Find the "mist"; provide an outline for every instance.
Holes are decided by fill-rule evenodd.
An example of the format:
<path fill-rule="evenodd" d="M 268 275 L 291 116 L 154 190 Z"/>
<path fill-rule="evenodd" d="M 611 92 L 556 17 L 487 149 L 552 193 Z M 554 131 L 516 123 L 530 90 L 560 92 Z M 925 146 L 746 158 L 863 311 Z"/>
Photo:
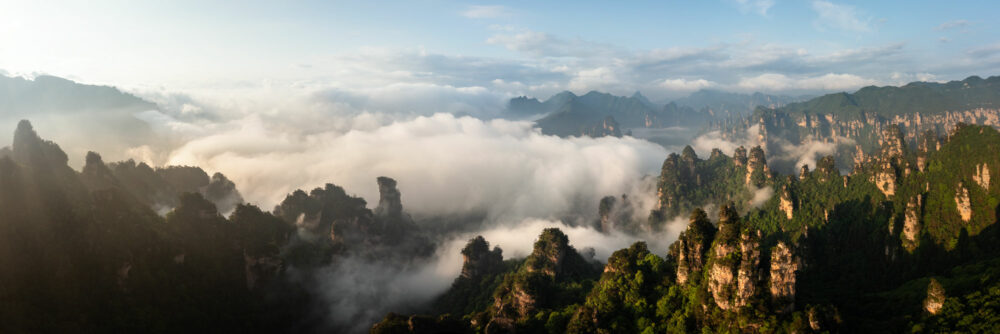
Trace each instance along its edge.
<path fill-rule="evenodd" d="M 470 117 L 458 117 L 448 114 L 435 114 L 373 127 L 360 126 L 342 133 L 334 131 L 310 134 L 288 133 L 267 125 L 259 118 L 251 117 L 237 121 L 225 130 L 189 141 L 169 154 L 168 165 L 196 165 L 211 171 L 223 172 L 238 185 L 240 191 L 249 202 L 271 207 L 295 189 L 306 189 L 329 182 L 340 185 L 371 202 L 377 201 L 378 195 L 371 183 L 378 175 L 391 176 L 399 182 L 408 211 L 413 215 L 428 216 L 483 211 L 491 221 L 515 221 L 526 217 L 553 218 L 577 212 L 595 212 L 601 196 L 622 194 L 637 187 L 643 176 L 656 173 L 667 151 L 658 145 L 634 138 L 562 138 L 542 135 L 528 123 L 497 120 L 485 121 Z M 355 122 L 372 116 L 364 114 L 353 118 Z"/>

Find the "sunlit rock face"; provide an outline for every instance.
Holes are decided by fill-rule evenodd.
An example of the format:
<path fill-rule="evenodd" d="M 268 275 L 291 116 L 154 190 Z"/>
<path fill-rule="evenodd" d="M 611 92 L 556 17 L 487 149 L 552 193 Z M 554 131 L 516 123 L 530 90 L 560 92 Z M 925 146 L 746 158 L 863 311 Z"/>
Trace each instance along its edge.
<path fill-rule="evenodd" d="M 720 309 L 729 310 L 736 307 L 737 288 L 735 285 L 741 258 L 730 256 L 737 251 L 740 242 L 739 221 L 738 215 L 731 207 L 725 206 L 720 210 L 720 216 L 717 233 L 711 249 L 710 264 L 708 268 L 708 290 L 711 294 L 716 304 Z"/>
<path fill-rule="evenodd" d="M 988 164 L 984 163 L 976 166 L 976 172 L 974 176 L 973 174 L 973 179 L 979 186 L 988 191 L 990 187 L 990 175 L 989 168 Z"/>
<path fill-rule="evenodd" d="M 779 306 L 780 311 L 785 312 L 789 312 L 794 309 L 794 302 L 796 295 L 796 280 L 797 272 L 800 268 L 800 263 L 790 247 L 785 242 L 781 241 L 771 250 L 769 277 L 769 291 L 773 302 Z"/>
<path fill-rule="evenodd" d="M 738 308 L 748 305 L 751 300 L 757 293 L 757 284 L 760 280 L 760 244 L 761 234 L 759 230 L 742 233 L 740 238 L 739 247 L 741 254 L 740 264 L 737 273 L 737 289 L 734 302 L 734 307 Z"/>
<path fill-rule="evenodd" d="M 779 209 L 784 212 L 786 216 L 789 220 L 793 219 L 794 215 L 794 203 L 791 196 L 787 186 L 782 186 L 782 192 L 780 198 L 779 205 Z"/>
<path fill-rule="evenodd" d="M 677 279 L 677 283 L 681 285 L 685 284 L 693 277 L 700 275 L 705 265 L 707 253 L 710 248 L 716 232 L 716 228 L 709 221 L 705 212 L 699 208 L 692 212 L 689 224 L 686 230 L 680 234 L 677 242 L 671 246 L 671 252 L 673 256 L 678 262 L 676 273 Z"/>
<path fill-rule="evenodd" d="M 945 291 L 942 285 L 936 279 L 932 278 L 929 283 L 927 289 L 927 295 L 923 303 L 924 310 L 930 314 L 935 315 L 939 313 L 943 307 L 946 299 Z"/>
<path fill-rule="evenodd" d="M 970 221 L 972 216 L 972 211 L 968 188 L 967 188 L 960 182 L 957 187 L 956 194 L 954 199 L 956 204 L 956 208 L 962 220 L 966 222 Z"/>
<path fill-rule="evenodd" d="M 919 237 L 922 227 L 920 222 L 921 212 L 921 201 L 919 196 L 910 199 L 907 203 L 906 209 L 904 215 L 904 223 L 902 233 L 902 242 L 904 247 L 907 251 L 912 252 L 919 246 Z"/>

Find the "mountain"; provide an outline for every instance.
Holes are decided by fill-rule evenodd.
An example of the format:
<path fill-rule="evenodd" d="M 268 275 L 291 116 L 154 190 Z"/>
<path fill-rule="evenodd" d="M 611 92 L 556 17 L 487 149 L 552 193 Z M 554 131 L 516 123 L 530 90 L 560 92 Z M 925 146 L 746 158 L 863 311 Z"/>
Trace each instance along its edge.
<path fill-rule="evenodd" d="M 698 127 L 710 119 L 708 115 L 674 104 L 663 106 L 656 106 L 638 92 L 630 97 L 616 96 L 606 93 L 592 91 L 580 97 L 570 92 L 564 92 L 556 95 L 544 102 L 540 102 L 536 99 L 518 98 L 511 100 L 509 114 L 544 114 L 545 116 L 536 121 L 536 125 L 543 133 L 565 137 L 585 135 L 591 136 L 614 135 L 615 131 L 594 131 L 594 129 L 607 129 L 610 116 L 620 127 L 619 132 L 640 128 L 664 128 L 677 126 Z"/>
<path fill-rule="evenodd" d="M 687 97 L 662 105 L 655 104 L 638 91 L 629 97 L 619 96 L 593 91 L 581 96 L 576 95 L 568 91 L 557 94 L 543 102 L 535 98 L 521 97 L 514 98 L 509 101 L 505 115 L 509 118 L 520 119 L 539 118 L 535 124 L 546 134 L 562 136 L 577 136 L 582 135 L 594 137 L 615 135 L 616 131 L 607 130 L 608 118 L 613 119 L 620 127 L 618 132 L 625 133 L 635 129 L 635 133 L 644 135 L 649 131 L 640 131 L 636 129 L 660 129 L 675 127 L 700 128 L 712 120 L 733 117 L 744 117 L 758 106 L 777 107 L 802 99 L 785 96 L 775 96 L 758 93 L 750 95 L 709 90 L 701 90 Z M 666 143 L 651 137 L 649 139 L 668 146 L 678 144 L 673 141 Z"/>
<path fill-rule="evenodd" d="M 71 165 L 79 167 L 89 149 L 110 152 L 108 158 L 117 159 L 124 158 L 123 154 L 127 149 L 144 145 L 156 145 L 163 142 L 148 123 L 138 117 L 139 113 L 159 109 L 155 104 L 112 87 L 81 84 L 66 79 L 44 75 L 29 79 L 0 75 L 0 128 L 13 129 L 19 120 L 29 118 L 42 129 L 61 129 L 46 135 L 62 143 L 74 143 L 72 150 L 66 152 L 71 158 Z"/>
<path fill-rule="evenodd" d="M 807 100 L 806 96 L 797 97 L 778 95 L 769 95 L 757 92 L 750 94 L 746 94 L 707 89 L 703 89 L 693 93 L 686 97 L 672 101 L 678 105 L 692 108 L 696 110 L 706 110 L 716 117 L 746 116 L 753 112 L 757 107 L 776 108 L 792 103 Z"/>
<path fill-rule="evenodd" d="M 840 93 L 824 95 L 804 102 L 793 103 L 777 108 L 758 107 L 751 116 L 740 119 L 715 120 L 709 128 L 720 131 L 726 138 L 739 138 L 756 139 L 770 156 L 776 158 L 774 168 L 787 172 L 795 171 L 799 160 L 796 149 L 824 144 L 832 147 L 840 170 L 849 170 L 878 150 L 890 126 L 898 125 L 907 146 L 916 146 L 918 137 L 926 132 L 946 133 L 961 123 L 1000 127 L 1000 77 L 981 78 L 974 76 L 961 81 L 942 83 L 916 82 L 897 87 L 865 87 L 854 93 Z"/>
<path fill-rule="evenodd" d="M 768 169 L 761 147 L 731 158 L 717 151 L 706 161 L 689 152 L 668 157 L 659 181 L 659 210 L 681 207 L 690 208 L 686 227 L 665 254 L 654 253 L 641 241 L 611 254 L 598 278 L 587 270 L 563 233 L 555 229 L 544 230 L 527 260 L 502 260 L 502 253 L 481 237 L 472 239 L 464 250 L 463 274 L 456 279 L 445 300 L 462 306 L 439 310 L 451 314 L 402 316 L 393 312 L 372 328 L 372 332 L 542 332 L 554 333 L 649 332 L 804 332 L 990 332 L 1000 324 L 1000 289 L 1000 229 L 997 220 L 1000 187 L 990 180 L 1000 162 L 1000 132 L 990 127 L 963 124 L 943 139 L 934 134 L 926 140 L 937 144 L 916 150 L 904 149 L 900 132 L 884 141 L 878 153 L 850 175 L 840 175 L 832 156 L 821 159 L 816 170 L 803 169 L 795 176 Z M 760 199 L 744 195 L 757 189 L 772 189 L 775 195 Z M 920 170 L 913 168 L 920 156 L 928 167 Z M 713 204 L 719 209 L 711 215 L 701 207 Z M 673 219 L 655 215 L 650 220 Z M 657 230 L 657 221 L 646 226 Z"/>
<path fill-rule="evenodd" d="M 220 173 L 210 177 L 201 168 L 188 166 L 154 167 L 130 161 L 106 164 L 98 153 L 89 152 L 81 172 L 69 167 L 67 154 L 56 143 L 41 138 L 29 121 L 19 121 L 11 146 L 0 149 L 0 246 L 0 298 L 4 299 L 0 320 L 1 332 L 195 332 L 238 331 L 254 332 L 347 331 L 346 324 L 328 324 L 326 315 L 313 309 L 321 304 L 322 274 L 351 259 L 404 267 L 429 256 L 435 248 L 404 210 L 395 180 L 384 177 L 376 179 L 382 198 L 375 210 L 367 208 L 364 199 L 350 196 L 340 187 L 328 184 L 309 193 L 294 191 L 271 213 L 241 201 L 233 183 Z M 232 212 L 227 218 L 218 208 L 225 206 Z"/>

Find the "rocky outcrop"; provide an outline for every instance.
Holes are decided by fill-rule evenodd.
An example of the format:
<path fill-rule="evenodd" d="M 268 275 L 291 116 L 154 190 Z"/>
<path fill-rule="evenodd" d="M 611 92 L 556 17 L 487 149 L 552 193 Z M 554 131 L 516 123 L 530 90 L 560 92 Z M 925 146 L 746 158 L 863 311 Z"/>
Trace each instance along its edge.
<path fill-rule="evenodd" d="M 956 192 L 955 198 L 956 208 L 962 220 L 966 222 L 970 221 L 972 216 L 972 211 L 971 204 L 969 196 L 969 192 L 967 188 L 960 182 L 957 187 Z"/>
<path fill-rule="evenodd" d="M 602 198 L 599 205 L 599 220 L 597 226 L 602 232 L 607 233 L 617 230 L 629 230 L 628 226 L 634 213 L 632 205 L 627 195 L 624 194 L 619 198 L 608 196 Z"/>
<path fill-rule="evenodd" d="M 494 247 L 491 251 L 488 242 L 481 236 L 477 236 L 469 241 L 465 247 L 461 252 L 463 256 L 463 265 L 461 273 L 461 278 L 476 280 L 488 275 L 502 271 L 503 267 L 503 263 L 502 250 L 498 247 Z"/>
<path fill-rule="evenodd" d="M 897 179 L 890 162 L 886 162 L 881 165 L 881 170 L 875 173 L 873 177 L 873 181 L 878 189 L 886 196 L 889 197 L 895 195 Z"/>
<path fill-rule="evenodd" d="M 902 246 L 908 251 L 912 253 L 919 245 L 919 237 L 922 225 L 920 221 L 921 215 L 921 207 L 922 202 L 921 197 L 917 196 L 917 197 L 912 198 L 907 202 L 906 209 L 904 213 L 904 222 L 902 232 Z"/>
<path fill-rule="evenodd" d="M 926 130 L 918 141 L 917 147 L 916 166 L 919 171 L 923 172 L 926 168 L 926 161 L 930 153 L 937 150 L 940 145 L 940 141 L 935 130 Z"/>
<path fill-rule="evenodd" d="M 979 186 L 988 191 L 990 187 L 990 175 L 989 168 L 988 164 L 984 163 L 982 164 L 976 165 L 976 172 L 974 176 L 973 174 L 973 179 Z"/>
<path fill-rule="evenodd" d="M 375 211 L 376 216 L 391 219 L 401 219 L 403 208 L 401 201 L 401 195 L 397 187 L 397 183 L 394 179 L 380 175 L 377 180 L 380 196 L 379 203 Z"/>
<path fill-rule="evenodd" d="M 800 170 L 799 177 L 800 180 L 804 180 L 808 177 L 809 173 L 809 168 L 807 164 L 803 164 Z"/>
<path fill-rule="evenodd" d="M 243 199 L 236 187 L 235 183 L 219 172 L 213 174 L 208 185 L 205 186 L 203 192 L 206 198 L 216 204 L 220 212 L 230 212 L 238 205 L 243 203 Z"/>
<path fill-rule="evenodd" d="M 769 178 L 770 176 L 770 171 L 766 160 L 765 153 L 761 146 L 755 146 L 750 150 L 748 159 L 747 160 L 747 165 L 746 184 L 756 187 L 762 187 Z"/>
<path fill-rule="evenodd" d="M 611 116 L 607 116 L 596 124 L 583 130 L 581 134 L 585 136 L 595 137 L 594 138 L 607 136 L 622 137 L 623 135 L 620 124 Z"/>
<path fill-rule="evenodd" d="M 99 190 L 117 187 L 120 186 L 118 181 L 114 176 L 112 172 L 103 161 L 100 155 L 94 152 L 88 152 L 86 156 L 86 162 L 81 174 L 81 178 L 90 190 Z"/>
<path fill-rule="evenodd" d="M 13 142 L 11 148 L 11 155 L 16 162 L 35 168 L 42 168 L 46 169 L 57 166 L 65 166 L 68 161 L 68 157 L 57 144 L 40 138 L 29 121 L 23 120 L 19 122 L 14 134 Z"/>
<path fill-rule="evenodd" d="M 487 325 L 487 333 L 491 328 L 509 330 L 517 320 L 529 318 L 540 308 L 544 308 L 556 302 L 550 298 L 539 298 L 542 294 L 550 296 L 561 288 L 558 283 L 581 279 L 593 279 L 600 274 L 600 268 L 584 259 L 569 243 L 568 237 L 558 228 L 548 228 L 543 231 L 534 245 L 533 251 L 526 259 L 519 271 L 506 278 L 493 295 L 493 304 L 490 308 L 491 319 Z"/>
<path fill-rule="evenodd" d="M 892 125 L 887 127 L 879 138 L 879 142 L 881 147 L 873 163 L 874 170 L 871 180 L 885 196 L 890 197 L 895 196 L 899 181 L 910 172 L 910 167 L 906 157 L 908 152 L 905 141 L 905 137 L 901 129 L 898 125 Z"/>
<path fill-rule="evenodd" d="M 923 306 L 925 311 L 932 315 L 938 314 L 943 307 L 946 297 L 945 291 L 942 285 L 936 279 L 932 278 L 929 283 L 927 289 L 926 297 L 923 302 Z"/>
<path fill-rule="evenodd" d="M 707 252 L 710 248 L 716 232 L 716 228 L 709 221 L 705 212 L 701 208 L 693 210 L 687 229 L 680 234 L 676 243 L 671 246 L 671 257 L 677 259 L 677 265 L 676 276 L 677 284 L 683 285 L 687 283 L 691 277 L 699 277 L 705 265 Z"/>
<path fill-rule="evenodd" d="M 748 305 L 753 297 L 757 294 L 757 286 L 760 279 L 760 246 L 761 232 L 758 230 L 755 231 L 742 233 L 740 238 L 739 247 L 741 255 L 739 267 L 737 274 L 737 288 L 733 307 L 739 308 Z"/>
<path fill-rule="evenodd" d="M 550 277 L 555 278 L 562 276 L 574 276 L 579 273 L 580 265 L 588 266 L 585 261 L 581 256 L 569 243 L 568 237 L 563 232 L 557 228 L 546 228 L 542 233 L 537 241 L 535 242 L 533 252 L 525 261 L 525 267 L 528 273 L 537 272 Z"/>
<path fill-rule="evenodd" d="M 714 298 L 715 303 L 720 309 L 729 310 L 736 307 L 737 288 L 735 284 L 737 279 L 737 272 L 740 265 L 740 257 L 733 257 L 733 253 L 737 252 L 740 240 L 739 231 L 739 218 L 737 213 L 727 205 L 721 208 L 717 234 L 712 246 L 707 278 L 708 290 Z"/>
<path fill-rule="evenodd" d="M 769 284 L 769 290 L 772 301 L 778 308 L 779 311 L 788 313 L 793 310 L 796 293 L 797 272 L 800 268 L 800 263 L 789 246 L 784 241 L 779 241 L 777 245 L 772 248 L 770 257 Z"/>
<path fill-rule="evenodd" d="M 784 212 L 786 216 L 789 220 L 793 219 L 794 209 L 794 203 L 787 185 L 784 185 L 783 184 L 779 201 L 779 209 Z"/>
<path fill-rule="evenodd" d="M 748 161 L 747 151 L 744 146 L 740 146 L 734 150 L 734 164 L 738 167 L 742 167 L 746 165 Z"/>

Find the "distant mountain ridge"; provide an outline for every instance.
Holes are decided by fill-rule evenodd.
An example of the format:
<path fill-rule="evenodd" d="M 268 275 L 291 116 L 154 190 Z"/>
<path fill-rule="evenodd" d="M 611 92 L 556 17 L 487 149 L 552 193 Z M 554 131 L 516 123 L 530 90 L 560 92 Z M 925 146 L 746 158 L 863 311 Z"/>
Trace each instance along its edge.
<path fill-rule="evenodd" d="M 582 135 L 593 136 L 610 135 L 611 132 L 591 131 L 608 123 L 608 116 L 624 129 L 682 127 L 701 127 L 713 119 L 747 115 L 758 106 L 779 107 L 792 102 L 800 101 L 803 97 L 776 96 L 759 93 L 749 94 L 733 93 L 711 90 L 701 90 L 687 97 L 664 104 L 658 104 L 651 101 L 638 91 L 629 97 L 594 91 L 579 96 L 569 91 L 559 93 L 544 101 L 524 96 L 514 98 L 509 101 L 505 115 L 510 118 L 523 119 L 534 117 L 539 119 L 535 122 L 543 133 L 562 136 L 577 136 Z"/>
<path fill-rule="evenodd" d="M 805 95 L 796 97 L 783 95 L 771 95 L 758 92 L 750 94 L 737 93 L 708 89 L 703 89 L 693 93 L 686 97 L 674 100 L 678 105 L 687 106 L 699 110 L 709 109 L 712 114 L 719 116 L 745 116 L 749 114 L 758 107 L 777 108 L 792 103 L 808 100 L 811 97 Z"/>
<path fill-rule="evenodd" d="M 29 118 L 42 128 L 61 130 L 45 135 L 59 142 L 74 144 L 65 148 L 71 163 L 77 166 L 83 161 L 88 149 L 95 149 L 109 153 L 106 157 L 116 161 L 127 157 L 122 154 L 128 149 L 143 145 L 156 145 L 165 142 L 153 130 L 151 125 L 137 116 L 143 112 L 160 109 L 156 104 L 111 86 L 88 85 L 49 75 L 41 75 L 31 79 L 0 75 L 0 127 L 4 131 L 13 130 L 19 120 Z M 0 140 L 0 145 L 6 144 Z"/>
<path fill-rule="evenodd" d="M 792 114 L 832 114 L 844 119 L 857 119 L 865 114 L 870 116 L 889 117 L 911 113 L 934 114 L 949 111 L 957 111 L 981 108 L 1000 108 L 1000 76 L 992 76 L 985 79 L 978 76 L 971 76 L 963 80 L 944 83 L 922 82 L 914 82 L 901 86 L 870 86 L 862 88 L 854 93 L 843 92 L 821 96 L 804 102 L 790 104 L 781 108 L 776 108 L 776 111 Z M 765 112 L 767 108 L 759 108 L 758 112 Z"/>
<path fill-rule="evenodd" d="M 710 128 L 721 131 L 724 138 L 756 138 L 771 157 L 797 156 L 787 151 L 788 147 L 819 143 L 833 144 L 835 157 L 841 170 L 850 170 L 877 151 L 891 126 L 898 126 L 906 146 L 915 147 L 918 137 L 928 133 L 947 134 L 964 123 L 990 126 L 1000 129 L 1000 75 L 984 79 L 975 75 L 962 80 L 943 83 L 915 82 L 900 86 L 864 87 L 853 93 L 834 93 L 777 108 L 758 107 L 751 116 L 743 118 L 714 121 Z M 788 172 L 799 168 L 794 160 L 788 161 L 775 160 L 775 169 Z"/>

